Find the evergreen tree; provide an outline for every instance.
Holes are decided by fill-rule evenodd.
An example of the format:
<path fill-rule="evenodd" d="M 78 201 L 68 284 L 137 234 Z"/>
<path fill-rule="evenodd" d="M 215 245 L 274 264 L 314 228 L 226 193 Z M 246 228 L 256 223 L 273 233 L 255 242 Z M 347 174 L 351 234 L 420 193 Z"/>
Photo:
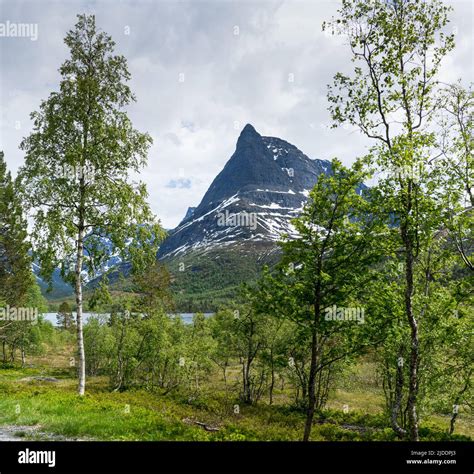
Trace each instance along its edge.
<path fill-rule="evenodd" d="M 70 305 L 66 302 L 62 302 L 58 310 L 57 317 L 57 322 L 58 326 L 65 330 L 72 330 L 74 327 L 74 321 L 72 311 Z"/>
<path fill-rule="evenodd" d="M 28 290 L 32 283 L 31 270 L 31 260 L 29 254 L 30 245 L 27 240 L 27 225 L 22 213 L 22 206 L 14 183 L 7 169 L 3 151 L 0 154 L 0 303 L 20 307 L 24 303 Z"/>

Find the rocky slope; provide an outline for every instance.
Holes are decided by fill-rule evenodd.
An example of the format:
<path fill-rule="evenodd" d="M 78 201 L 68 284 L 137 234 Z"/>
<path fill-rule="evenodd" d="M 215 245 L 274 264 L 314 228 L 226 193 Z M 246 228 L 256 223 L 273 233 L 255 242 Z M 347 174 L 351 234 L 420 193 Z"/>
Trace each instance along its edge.
<path fill-rule="evenodd" d="M 236 150 L 223 169 L 214 180 L 197 208 L 189 211 L 177 228 L 173 230 L 160 249 L 159 258 L 167 258 L 174 257 L 194 251 L 239 244 L 246 242 L 276 242 L 284 234 L 292 235 L 294 231 L 290 221 L 300 212 L 319 175 L 332 172 L 330 162 L 323 160 L 312 160 L 293 145 L 279 138 L 261 136 L 249 123 L 242 131 L 236 145 Z"/>

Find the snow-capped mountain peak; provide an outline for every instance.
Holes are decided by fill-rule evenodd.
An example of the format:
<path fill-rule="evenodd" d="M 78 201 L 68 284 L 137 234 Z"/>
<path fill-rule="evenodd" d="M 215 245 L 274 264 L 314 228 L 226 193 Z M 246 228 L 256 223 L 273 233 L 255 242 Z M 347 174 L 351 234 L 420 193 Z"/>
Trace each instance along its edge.
<path fill-rule="evenodd" d="M 283 234 L 295 234 L 290 220 L 298 215 L 307 199 L 309 193 L 321 173 L 331 173 L 330 161 L 310 159 L 295 146 L 279 138 L 261 136 L 252 125 L 246 124 L 237 141 L 235 152 L 212 183 L 197 207 L 187 214 L 177 228 L 173 230 L 162 246 L 159 253 L 160 258 L 172 257 L 193 250 L 219 246 L 225 246 L 250 241 L 274 242 L 279 240 Z"/>

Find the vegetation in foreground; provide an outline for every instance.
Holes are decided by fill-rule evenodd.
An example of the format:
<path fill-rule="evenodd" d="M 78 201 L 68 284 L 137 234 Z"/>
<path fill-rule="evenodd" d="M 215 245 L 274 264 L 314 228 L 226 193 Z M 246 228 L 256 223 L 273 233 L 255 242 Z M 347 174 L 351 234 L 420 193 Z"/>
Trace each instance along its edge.
<path fill-rule="evenodd" d="M 2 426 L 18 426 L 15 436 L 31 439 L 127 440 L 248 441 L 300 441 L 305 419 L 304 411 L 292 404 L 290 390 L 276 390 L 274 405 L 269 405 L 267 399 L 250 406 L 240 403 L 238 396 L 230 399 L 216 373 L 198 396 L 192 397 L 185 391 L 166 393 L 162 391 L 151 392 L 141 389 L 112 392 L 105 376 L 89 377 L 89 390 L 84 397 L 77 396 L 75 379 L 67 365 L 68 357 L 66 349 L 62 357 L 55 357 L 55 368 L 51 366 L 50 353 L 32 359 L 39 364 L 48 362 L 47 366 L 38 365 L 34 368 L 22 368 L 9 363 L 0 367 L 0 432 Z M 315 441 L 334 441 L 395 440 L 396 436 L 387 424 L 383 408 L 383 394 L 374 374 L 373 363 L 363 362 L 344 377 L 343 385 L 332 393 L 326 409 L 318 412 L 311 437 Z M 448 435 L 449 415 L 435 415 L 428 418 L 421 425 L 422 440 L 470 440 L 474 433 L 474 420 L 472 415 L 463 413 L 457 424 L 457 435 Z M 54 377 L 58 382 L 37 380 L 33 377 Z M 25 426 L 32 426 L 33 430 L 25 430 Z M 239 406 L 239 412 L 235 413 L 235 406 Z M 233 371 L 234 376 L 238 373 L 238 369 Z"/>
<path fill-rule="evenodd" d="M 119 426 L 115 409 L 125 402 L 122 437 L 144 437 L 157 426 L 164 439 L 188 439 L 198 433 L 206 439 L 301 439 L 337 439 L 341 430 L 358 439 L 454 439 L 463 414 L 472 407 L 473 223 L 472 171 L 473 167 L 473 91 L 458 84 L 444 85 L 436 81 L 441 61 L 454 48 L 454 36 L 445 34 L 449 10 L 440 1 L 399 2 L 343 0 L 336 19 L 324 26 L 343 32 L 347 37 L 355 66 L 350 76 L 337 72 L 327 97 L 334 125 L 348 123 L 373 140 L 373 146 L 348 169 L 333 158 L 330 173 L 320 175 L 299 217 L 292 221 L 299 234 L 294 240 L 282 236 L 280 263 L 209 320 L 198 314 L 190 326 L 166 315 L 172 299 L 168 292 L 170 277 L 156 261 L 156 252 L 164 232 L 150 210 L 145 187 L 130 180 L 130 174 L 145 167 L 151 137 L 132 128 L 125 109 L 133 100 L 125 58 L 114 55 L 113 39 L 96 28 L 94 16 L 79 15 L 76 27 L 65 36 L 72 57 L 62 64 L 60 87 L 33 113 L 34 131 L 22 141 L 26 161 L 14 182 L 0 152 L 0 327 L 5 377 L 1 393 L 4 422 L 41 423 L 53 430 L 107 438 L 116 429 L 108 427 L 107 417 Z M 38 309 L 42 303 L 31 269 L 30 249 L 46 280 L 60 267 L 62 276 L 74 286 L 77 313 L 74 322 L 66 305 L 60 309 L 61 333 L 42 321 L 12 317 L 20 310 Z M 369 410 L 358 413 L 346 403 L 342 414 L 328 410 L 341 392 L 345 378 L 369 356 L 380 379 L 383 407 L 379 415 L 372 412 L 381 404 L 374 399 Z M 49 346 L 58 351 L 74 331 L 77 353 L 69 352 L 69 374 L 58 372 L 63 381 L 9 378 L 7 365 L 26 362 Z M 99 312 L 107 305 L 112 308 L 109 320 L 93 319 L 83 324 L 85 273 L 92 280 L 115 253 L 131 264 L 132 290 L 112 300 L 106 275 L 95 289 L 88 304 Z M 426 425 L 442 413 L 449 417 L 449 426 L 438 431 Z M 172 405 L 170 418 L 154 406 L 155 400 Z M 361 193 L 360 185 L 378 175 L 377 184 Z M 78 380 L 78 396 L 71 391 L 73 374 Z M 34 221 L 33 231 L 28 234 L 26 212 Z M 86 375 L 93 384 L 86 395 Z"/>

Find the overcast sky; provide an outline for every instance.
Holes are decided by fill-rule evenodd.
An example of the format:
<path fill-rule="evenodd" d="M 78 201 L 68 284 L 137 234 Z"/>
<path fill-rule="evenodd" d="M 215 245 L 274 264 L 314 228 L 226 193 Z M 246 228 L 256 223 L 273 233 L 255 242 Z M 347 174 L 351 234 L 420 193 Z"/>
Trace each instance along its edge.
<path fill-rule="evenodd" d="M 74 26 L 77 13 L 94 13 L 99 27 L 109 33 L 116 42 L 116 52 L 126 56 L 132 77 L 130 84 L 137 97 L 137 103 L 130 108 L 130 116 L 136 128 L 151 134 L 155 142 L 149 153 L 149 165 L 140 177 L 148 184 L 151 206 L 166 228 L 172 228 L 181 220 L 189 206 L 196 206 L 212 181 L 234 151 L 237 137 L 245 124 L 250 123 L 263 135 L 280 137 L 294 144 L 311 158 L 330 159 L 336 155 L 345 163 L 351 163 L 367 144 L 357 131 L 349 129 L 328 130 L 329 116 L 327 111 L 326 86 L 336 71 L 349 71 L 348 52 L 341 38 L 327 35 L 321 31 L 321 24 L 335 13 L 339 2 L 335 0 L 186 1 L 160 0 L 40 1 L 0 0 L 0 22 L 33 23 L 38 25 L 38 39 L 0 37 L 0 150 L 4 149 L 8 166 L 15 174 L 24 159 L 18 143 L 32 130 L 29 115 L 49 93 L 58 88 L 59 79 L 58 68 L 68 55 L 63 39 L 67 31 Z M 456 51 L 444 62 L 441 80 L 451 83 L 461 77 L 466 84 L 474 79 L 473 50 L 473 26 L 474 2 L 470 0 L 448 1 L 453 7 L 450 29 L 456 32 Z"/>

